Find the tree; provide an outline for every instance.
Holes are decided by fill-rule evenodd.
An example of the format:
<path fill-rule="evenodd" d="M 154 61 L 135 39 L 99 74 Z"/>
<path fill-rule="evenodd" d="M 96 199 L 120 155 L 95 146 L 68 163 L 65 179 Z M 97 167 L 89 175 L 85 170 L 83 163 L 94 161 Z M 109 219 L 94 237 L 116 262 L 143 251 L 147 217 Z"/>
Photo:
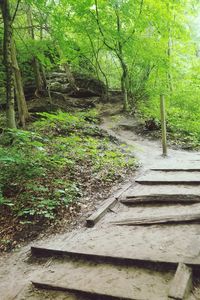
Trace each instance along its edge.
<path fill-rule="evenodd" d="M 16 13 L 18 7 L 19 1 L 18 1 L 14 16 L 13 14 L 13 17 L 11 16 L 9 0 L 1 0 L 0 3 L 1 10 L 3 18 L 4 28 L 3 56 L 6 75 L 6 105 L 7 127 L 10 128 L 16 128 L 15 116 L 14 99 L 14 76 L 12 62 L 12 41 L 13 31 L 12 26 Z"/>
<path fill-rule="evenodd" d="M 36 90 L 35 94 L 38 96 L 39 96 L 39 92 L 41 91 L 43 86 L 43 82 L 42 77 L 40 71 L 40 65 L 38 60 L 37 57 L 33 56 L 32 61 L 35 78 Z M 30 36 L 33 41 L 35 40 L 34 28 L 32 16 L 32 10 L 31 5 L 27 5 L 26 11 L 27 17 L 28 31 Z"/>
<path fill-rule="evenodd" d="M 19 117 L 21 125 L 25 128 L 26 122 L 26 121 L 29 117 L 29 115 L 27 105 L 25 98 L 23 86 L 22 81 L 21 70 L 20 72 L 19 66 L 17 60 L 15 43 L 13 39 L 11 45 L 11 51 L 12 65 L 14 72 L 14 84 L 16 97 L 18 108 Z"/>

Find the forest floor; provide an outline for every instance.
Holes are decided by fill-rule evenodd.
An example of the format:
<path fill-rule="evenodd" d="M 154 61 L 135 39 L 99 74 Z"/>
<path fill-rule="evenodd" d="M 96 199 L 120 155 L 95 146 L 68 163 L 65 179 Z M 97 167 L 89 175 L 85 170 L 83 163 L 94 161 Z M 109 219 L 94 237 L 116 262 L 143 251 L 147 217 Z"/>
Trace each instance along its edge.
<path fill-rule="evenodd" d="M 137 172 L 137 175 L 139 175 L 152 166 L 167 165 L 175 163 L 185 164 L 186 160 L 196 164 L 200 159 L 200 153 L 181 150 L 169 149 L 168 158 L 162 158 L 162 151 L 160 141 L 152 141 L 141 135 L 136 134 L 138 126 L 137 122 L 134 118 L 125 116 L 119 113 L 117 106 L 113 112 L 113 105 L 108 106 L 101 111 L 102 119 L 101 128 L 107 131 L 109 134 L 130 146 L 134 154 L 138 159 L 140 163 L 140 167 Z M 30 282 L 31 278 L 39 276 L 41 272 L 50 262 L 33 262 L 30 258 L 30 248 L 36 241 L 34 241 L 13 252 L 4 254 L 0 258 L 0 279 L 1 299 L 4 300 L 19 299 L 17 300 L 27 299 L 26 290 L 24 292 L 24 287 Z M 50 245 L 57 248 L 65 242 L 77 234 L 77 232 L 81 231 L 84 225 L 84 221 L 88 215 L 88 209 L 83 217 L 81 215 L 81 222 L 74 220 L 71 227 L 70 226 L 67 232 L 43 238 L 39 237 L 36 244 L 40 245 Z M 29 298 L 32 299 L 61 299 L 87 299 L 83 297 L 79 298 L 60 293 L 60 295 L 53 293 L 42 293 L 29 289 Z M 132 182 L 134 181 L 134 173 L 132 176 L 127 177 L 126 180 Z M 110 193 L 112 194 L 120 185 L 111 188 Z M 169 273 L 167 276 L 170 277 Z"/>

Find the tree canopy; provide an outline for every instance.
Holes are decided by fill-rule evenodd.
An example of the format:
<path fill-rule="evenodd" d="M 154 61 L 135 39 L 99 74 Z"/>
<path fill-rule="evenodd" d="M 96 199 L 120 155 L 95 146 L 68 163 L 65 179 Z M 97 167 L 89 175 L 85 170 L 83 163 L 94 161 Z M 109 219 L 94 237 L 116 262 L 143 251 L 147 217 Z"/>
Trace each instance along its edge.
<path fill-rule="evenodd" d="M 199 1 L 159 0 L 111 0 L 107 1 L 101 0 L 86 0 L 82 1 L 62 0 L 56 1 L 46 0 L 22 0 L 16 1 L 8 0 L 1 2 L 2 19 L 0 35 L 4 59 L 2 59 L 6 68 L 1 70 L 1 87 L 7 87 L 7 120 L 8 127 L 16 127 L 14 120 L 14 82 L 15 84 L 15 93 L 20 95 L 20 99 L 24 98 L 22 88 L 29 79 L 34 78 L 36 87 L 36 96 L 46 86 L 45 77 L 56 68 L 65 68 L 70 83 L 76 89 L 72 73 L 76 72 L 91 75 L 103 81 L 108 89 L 121 89 L 123 93 L 124 109 L 128 111 L 134 111 L 138 109 L 145 117 L 150 116 L 158 120 L 158 97 L 162 92 L 167 96 L 169 109 L 169 117 L 173 125 L 173 119 L 195 110 L 195 114 L 199 113 L 198 97 L 199 93 L 199 36 L 198 32 L 199 20 Z M 12 75 L 15 68 L 10 68 L 11 50 L 16 44 L 16 61 L 22 77 L 22 87 L 18 82 L 18 87 Z M 19 104 L 21 102 L 21 107 L 25 107 L 25 100 L 17 100 L 19 114 L 23 115 L 20 120 L 24 124 L 29 115 L 26 108 L 21 108 Z M 1 102 L 4 102 L 6 98 L 2 92 Z M 8 82 L 4 84 L 5 77 Z M 8 40 L 12 35 L 12 41 Z M 193 123 L 187 126 L 195 126 Z"/>

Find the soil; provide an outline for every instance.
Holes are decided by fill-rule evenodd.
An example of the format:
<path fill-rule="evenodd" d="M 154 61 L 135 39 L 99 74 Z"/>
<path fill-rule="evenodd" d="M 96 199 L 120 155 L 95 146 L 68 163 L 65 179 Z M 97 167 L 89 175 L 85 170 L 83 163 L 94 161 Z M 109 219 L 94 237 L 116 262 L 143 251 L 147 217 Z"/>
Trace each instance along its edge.
<path fill-rule="evenodd" d="M 86 229 L 83 225 L 83 220 L 88 216 L 89 210 L 81 218 L 81 223 L 77 218 L 67 232 L 46 238 L 40 237 L 37 241 L 34 241 L 11 253 L 5 254 L 0 257 L 0 287 L 2 300 L 16 299 L 21 300 L 29 299 L 33 300 L 40 299 L 50 299 L 89 300 L 89 297 L 83 296 L 76 296 L 65 293 L 50 292 L 37 291 L 30 286 L 30 280 L 34 278 L 40 278 L 47 273 L 51 275 L 59 268 L 58 264 L 51 260 L 38 262 L 30 260 L 30 245 L 37 244 L 43 246 L 74 250 L 78 248 L 84 251 L 90 251 L 90 253 L 97 253 L 108 255 L 113 254 L 129 257 L 138 257 L 142 255 L 145 258 L 155 255 L 160 260 L 165 259 L 167 254 L 170 260 L 174 260 L 188 257 L 188 259 L 199 255 L 200 244 L 199 235 L 199 226 L 195 224 L 191 226 L 185 225 L 176 228 L 176 235 L 172 234 L 174 230 L 173 227 L 165 226 L 160 227 L 156 226 L 152 226 L 151 228 L 127 227 L 125 232 L 123 227 L 111 225 L 111 221 L 115 220 L 117 212 L 124 214 L 126 209 L 119 204 L 102 219 L 94 229 Z M 113 116 L 109 114 L 110 106 L 107 111 L 103 112 L 103 119 L 101 128 L 107 131 L 110 135 L 131 147 L 133 154 L 137 156 L 141 166 L 138 171 L 137 175 L 143 174 L 145 170 L 149 169 L 153 166 L 160 167 L 166 166 L 183 165 L 187 161 L 189 165 L 195 165 L 200 164 L 200 153 L 169 149 L 167 158 L 163 158 L 161 146 L 159 141 L 151 141 L 134 133 L 134 127 L 138 124 L 133 118 L 116 114 L 112 111 Z M 153 299 L 166 299 L 166 281 L 168 284 L 172 277 L 171 273 L 166 272 L 164 276 L 158 275 L 156 270 L 152 271 L 153 279 L 149 279 L 149 271 L 141 272 L 138 268 L 135 272 L 135 277 L 142 290 L 144 287 L 144 283 L 148 281 L 151 287 L 146 286 L 142 299 L 150 299 L 147 295 L 151 289 Z M 192 294 L 188 299 L 199 299 L 199 283 L 198 280 Z M 73 262 L 65 262 L 61 269 L 70 272 Z M 117 275 L 120 271 L 116 269 L 114 274 L 119 277 L 119 285 L 125 286 L 130 283 L 128 278 L 126 282 L 120 282 L 121 277 Z M 105 267 L 103 264 L 101 267 L 95 268 L 96 278 L 104 271 Z M 144 211 L 144 207 L 132 208 L 135 213 L 143 215 Z M 77 273 L 73 274 L 74 281 L 83 270 L 77 264 L 76 269 Z M 113 274 L 113 268 L 106 266 L 107 275 L 106 280 Z M 92 287 L 98 285 L 98 280 L 88 277 Z M 89 268 L 94 268 L 88 264 L 84 270 L 89 277 Z M 59 275 L 60 280 L 64 285 L 63 278 L 63 270 Z M 104 282 L 106 285 L 106 290 L 110 290 L 110 282 Z M 154 297 L 154 291 L 155 287 L 158 292 L 156 297 Z M 129 273 L 130 266 L 122 272 Z M 133 286 L 134 293 L 141 295 Z M 120 111 L 120 107 L 115 107 L 115 112 Z M 133 182 L 134 178 L 128 178 Z M 141 250 L 138 254 L 138 246 Z M 181 204 L 178 209 L 182 210 Z M 109 242 L 112 236 L 112 243 Z M 121 239 L 119 244 L 119 235 Z M 125 290 L 125 294 L 129 292 Z M 114 191 L 115 187 L 110 192 Z M 180 241 L 182 244 L 180 248 Z"/>

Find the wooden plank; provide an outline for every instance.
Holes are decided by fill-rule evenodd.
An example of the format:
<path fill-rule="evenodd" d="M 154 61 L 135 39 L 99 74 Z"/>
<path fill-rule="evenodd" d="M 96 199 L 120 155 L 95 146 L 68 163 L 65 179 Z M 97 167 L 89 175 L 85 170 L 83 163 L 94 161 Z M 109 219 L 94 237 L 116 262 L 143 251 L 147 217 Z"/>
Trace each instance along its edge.
<path fill-rule="evenodd" d="M 192 288 L 192 269 L 184 264 L 183 263 L 179 263 L 177 270 L 170 286 L 170 288 L 168 296 L 171 299 L 181 300 L 186 298 L 190 292 Z"/>
<path fill-rule="evenodd" d="M 32 281 L 32 283 L 36 288 L 41 289 L 51 290 L 62 291 L 78 294 L 81 294 L 87 296 L 91 296 L 95 298 L 93 299 L 100 299 L 104 298 L 114 300 L 118 300 L 119 298 L 119 297 L 113 296 L 110 293 L 109 295 L 105 293 L 100 293 L 93 291 L 89 290 L 88 291 L 86 287 L 85 290 L 81 290 L 73 288 L 68 287 L 67 284 L 67 282 L 65 286 L 61 285 L 57 285 L 52 283 L 41 282 L 37 281 Z M 120 299 L 125 300 L 139 300 L 141 299 L 123 297 L 121 294 L 120 297 Z"/>
<path fill-rule="evenodd" d="M 107 212 L 110 208 L 114 207 L 117 202 L 119 198 L 127 189 L 131 187 L 133 183 L 129 183 L 131 182 L 124 184 L 120 190 L 115 193 L 114 194 L 114 195 L 109 198 L 105 201 L 103 203 L 96 212 L 94 212 L 91 216 L 87 218 L 86 223 L 87 227 L 93 227 Z"/>
<path fill-rule="evenodd" d="M 113 207 L 114 207 L 118 200 L 114 197 L 110 197 L 112 198 L 109 198 L 105 201 L 104 202 L 102 206 L 89 217 L 86 219 L 86 223 L 87 227 L 93 227 L 107 212 L 107 211 Z"/>
<path fill-rule="evenodd" d="M 179 184 L 184 185 L 198 185 L 200 184 L 200 180 L 199 179 L 193 180 L 188 180 L 170 179 L 172 180 L 164 179 L 148 179 L 144 179 L 140 178 L 142 179 L 136 179 L 135 182 L 140 184 L 153 185 L 165 184 L 166 185 L 175 185 Z"/>
<path fill-rule="evenodd" d="M 145 268 L 149 268 L 161 266 L 168 270 L 177 269 L 179 261 L 172 259 L 167 258 L 165 259 L 155 259 L 150 257 L 140 258 L 140 253 L 138 258 L 128 258 L 124 256 L 108 255 L 102 255 L 97 253 L 95 254 L 87 252 L 73 251 L 64 250 L 47 248 L 32 246 L 31 251 L 32 255 L 36 257 L 46 257 L 44 258 L 53 257 L 60 257 L 65 258 L 78 259 L 92 261 L 108 263 L 121 264 L 129 266 L 133 265 L 140 266 L 144 266 Z M 183 262 L 195 270 L 200 270 L 200 260 L 196 259 L 196 260 L 191 259 L 190 261 L 187 257 Z"/>
<path fill-rule="evenodd" d="M 120 200 L 121 203 L 129 205 L 134 204 L 143 204 L 150 203 L 154 204 L 161 203 L 172 203 L 170 204 L 179 203 L 199 203 L 200 201 L 200 195 L 192 194 L 149 194 L 147 195 L 135 195 L 137 196 L 131 195 L 127 195 L 126 198 Z"/>
<path fill-rule="evenodd" d="M 153 184 L 151 185 L 158 184 L 178 184 L 193 185 L 200 184 L 200 173 L 198 172 L 190 172 L 192 173 L 186 172 L 177 172 L 179 173 L 173 172 L 158 172 L 150 171 L 150 172 L 138 178 L 136 178 L 136 182 L 142 184 Z"/>
<path fill-rule="evenodd" d="M 200 220 L 200 213 L 198 212 L 199 213 L 194 212 L 194 213 L 187 214 L 171 215 L 153 216 L 137 218 L 131 218 L 112 222 L 112 224 L 119 225 L 135 226 L 142 225 L 152 225 L 157 224 L 176 223 L 184 223 L 193 222 L 191 221 L 199 222 Z"/>
<path fill-rule="evenodd" d="M 167 167 L 163 167 L 161 168 L 152 168 L 149 170 L 154 171 L 169 172 L 200 172 L 200 168 L 198 167 L 199 168 L 191 167 L 193 168 L 188 167 L 184 167 L 178 168 L 179 167 L 173 168 Z"/>
<path fill-rule="evenodd" d="M 174 260 L 157 260 L 149 258 L 142 259 L 138 258 L 130 258 L 112 255 L 113 256 L 107 255 L 95 254 L 86 252 L 70 251 L 66 250 L 62 250 L 38 247 L 31 247 L 31 252 L 33 256 L 38 257 L 48 258 L 51 257 L 58 257 L 74 259 L 86 260 L 96 262 L 110 263 L 131 266 L 135 266 L 133 265 L 140 266 L 144 266 L 147 268 L 156 267 L 159 265 L 165 267 L 165 268 L 170 270 L 172 269 L 176 269 L 178 265 L 178 262 Z M 200 268 L 200 264 L 199 262 L 199 267 L 196 268 Z"/>

